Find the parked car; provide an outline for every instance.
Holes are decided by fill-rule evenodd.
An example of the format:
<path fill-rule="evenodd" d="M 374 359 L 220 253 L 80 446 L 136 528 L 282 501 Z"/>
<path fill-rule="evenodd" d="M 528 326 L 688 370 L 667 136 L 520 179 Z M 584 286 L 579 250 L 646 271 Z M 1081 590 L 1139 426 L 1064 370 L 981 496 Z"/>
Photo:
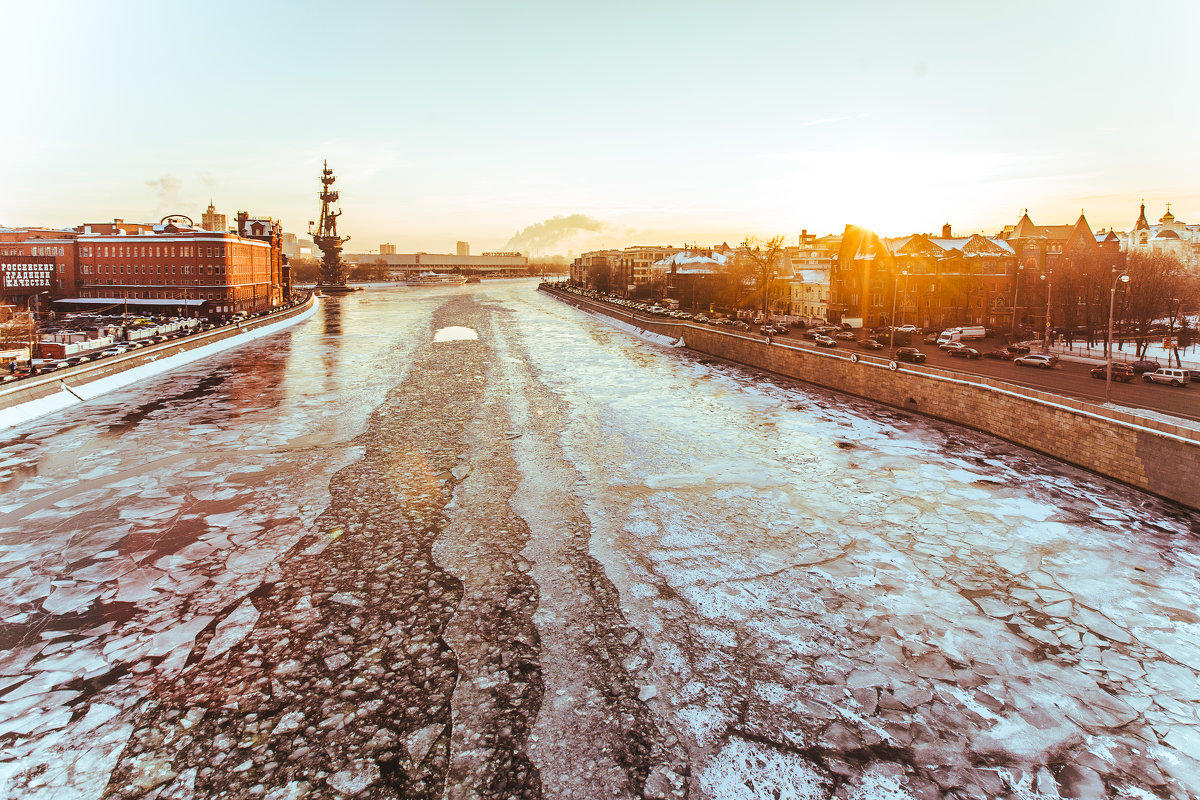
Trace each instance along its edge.
<path fill-rule="evenodd" d="M 1045 369 L 1050 369 L 1055 367 L 1058 361 L 1058 357 L 1053 355 L 1031 354 L 1019 356 L 1013 360 L 1014 365 L 1023 366 L 1037 367 Z"/>
<path fill-rule="evenodd" d="M 1148 383 L 1161 383 L 1179 387 L 1185 386 L 1191 382 L 1190 371 L 1184 369 L 1168 367 L 1161 367 L 1153 372 L 1146 372 L 1143 376 L 1143 380 Z"/>
<path fill-rule="evenodd" d="M 70 365 L 77 365 L 83 363 L 89 362 L 92 358 L 82 355 L 74 355 L 66 358 L 65 361 Z"/>
<path fill-rule="evenodd" d="M 863 349 L 868 350 L 880 350 L 885 346 L 876 340 L 871 338 L 867 338 L 858 341 L 858 346 Z"/>
<path fill-rule="evenodd" d="M 914 363 L 924 363 L 926 360 L 926 355 L 915 347 L 901 347 L 896 350 L 896 358 L 899 360 Z"/>
<path fill-rule="evenodd" d="M 1136 374 L 1142 374 L 1148 372 L 1153 372 L 1159 368 L 1158 362 L 1154 360 L 1140 360 L 1131 363 L 1130 366 Z"/>
<path fill-rule="evenodd" d="M 1135 373 L 1128 364 L 1112 364 L 1112 380 L 1122 382 L 1128 383 L 1135 377 Z M 1102 364 L 1091 369 L 1090 373 L 1092 377 L 1103 380 L 1106 379 L 1107 369 L 1107 365 Z"/>
<path fill-rule="evenodd" d="M 822 335 L 818 335 L 815 340 L 816 344 L 821 347 L 837 347 L 837 341 L 829 336 Z"/>
<path fill-rule="evenodd" d="M 1014 354 L 1028 354 L 1031 348 L 1024 344 L 1015 343 L 1007 345 L 1005 349 Z"/>
<path fill-rule="evenodd" d="M 979 359 L 983 356 L 979 351 L 973 348 L 963 346 L 965 347 L 949 348 L 946 351 L 949 356 L 956 357 L 961 357 L 969 359 Z"/>
<path fill-rule="evenodd" d="M 100 352 L 98 355 L 102 357 L 114 356 L 123 354 L 125 351 L 124 349 L 117 347 L 110 347 Z"/>

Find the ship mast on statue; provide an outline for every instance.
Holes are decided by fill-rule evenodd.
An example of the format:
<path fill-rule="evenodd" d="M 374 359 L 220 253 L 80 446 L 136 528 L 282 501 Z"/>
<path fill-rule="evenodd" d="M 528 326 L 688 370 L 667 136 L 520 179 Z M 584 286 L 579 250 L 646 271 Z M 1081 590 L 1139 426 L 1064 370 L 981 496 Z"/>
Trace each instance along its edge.
<path fill-rule="evenodd" d="M 331 188 L 336 179 L 326 160 L 323 166 L 321 181 L 322 189 L 319 195 L 321 202 L 320 220 L 316 231 L 309 230 L 314 242 L 323 254 L 320 275 L 317 288 L 326 294 L 334 294 L 352 292 L 359 288 L 347 286 L 345 268 L 340 256 L 343 244 L 351 237 L 340 237 L 337 232 L 337 219 L 341 213 L 340 209 L 334 210 L 332 205 L 338 202 L 339 193 Z"/>

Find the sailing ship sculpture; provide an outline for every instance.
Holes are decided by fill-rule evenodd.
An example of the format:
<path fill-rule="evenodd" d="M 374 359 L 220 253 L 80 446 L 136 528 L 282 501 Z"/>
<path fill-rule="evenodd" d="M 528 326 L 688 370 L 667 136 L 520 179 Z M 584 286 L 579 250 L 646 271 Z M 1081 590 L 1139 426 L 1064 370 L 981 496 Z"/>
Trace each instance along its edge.
<path fill-rule="evenodd" d="M 352 292 L 358 289 L 347 284 L 345 267 L 341 259 L 342 246 L 350 237 L 339 237 L 337 230 L 337 219 L 341 214 L 341 209 L 334 210 L 334 204 L 338 202 L 339 193 L 331 188 L 336 179 L 326 160 L 323 166 L 321 181 L 322 189 L 319 195 L 321 202 L 321 211 L 317 230 L 310 231 L 316 246 L 322 251 L 322 262 L 317 288 L 325 293 L 332 294 Z"/>

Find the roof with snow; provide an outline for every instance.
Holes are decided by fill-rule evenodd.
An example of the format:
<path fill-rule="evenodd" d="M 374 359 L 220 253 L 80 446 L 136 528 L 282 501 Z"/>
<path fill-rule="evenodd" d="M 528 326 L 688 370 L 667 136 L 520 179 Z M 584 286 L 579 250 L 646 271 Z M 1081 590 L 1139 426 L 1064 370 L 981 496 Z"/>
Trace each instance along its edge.
<path fill-rule="evenodd" d="M 668 270 L 676 274 L 711 274 L 717 272 L 719 267 L 726 265 L 729 259 L 727 255 L 719 252 L 702 251 L 698 252 L 683 251 L 660 260 L 654 263 L 654 267 Z"/>
<path fill-rule="evenodd" d="M 897 239 L 884 240 L 892 253 L 926 254 L 940 256 L 956 251 L 966 256 L 1002 256 L 1015 255 L 1015 251 L 1007 241 L 995 238 L 990 238 L 977 234 L 965 237 L 932 237 L 921 234 L 917 234 Z"/>
<path fill-rule="evenodd" d="M 828 284 L 829 280 L 829 274 L 828 270 L 818 269 L 800 269 L 795 271 L 795 277 L 794 279 L 802 283 L 823 284 Z"/>

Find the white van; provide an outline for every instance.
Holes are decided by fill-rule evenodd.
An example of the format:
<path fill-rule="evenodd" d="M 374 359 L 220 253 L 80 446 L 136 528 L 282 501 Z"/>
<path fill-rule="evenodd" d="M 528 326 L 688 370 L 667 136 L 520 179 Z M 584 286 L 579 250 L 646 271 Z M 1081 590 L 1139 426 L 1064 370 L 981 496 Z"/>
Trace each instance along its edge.
<path fill-rule="evenodd" d="M 986 329 L 982 326 L 962 326 L 944 330 L 939 336 L 937 342 L 938 346 L 948 343 L 963 340 L 973 340 L 986 338 Z"/>
<path fill-rule="evenodd" d="M 1156 382 L 1181 387 L 1190 383 L 1191 378 L 1189 370 L 1176 368 L 1162 367 L 1155 371 L 1143 374 L 1143 379 L 1148 383 Z"/>

